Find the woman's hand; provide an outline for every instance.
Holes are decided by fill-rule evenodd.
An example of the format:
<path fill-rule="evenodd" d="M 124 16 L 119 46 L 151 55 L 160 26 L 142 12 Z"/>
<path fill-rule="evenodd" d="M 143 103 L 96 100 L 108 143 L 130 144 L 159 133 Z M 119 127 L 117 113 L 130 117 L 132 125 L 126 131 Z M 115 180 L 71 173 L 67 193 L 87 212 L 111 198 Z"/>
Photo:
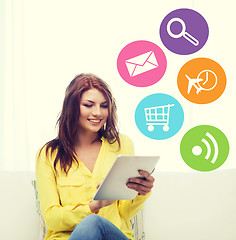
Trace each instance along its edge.
<path fill-rule="evenodd" d="M 117 200 L 93 200 L 95 201 L 91 201 L 89 204 L 90 209 L 93 213 L 97 213 L 101 208 L 108 206 L 114 203 Z M 97 188 L 99 188 L 100 184 L 99 185 L 98 183 Z"/>
<path fill-rule="evenodd" d="M 134 190 L 138 192 L 139 195 L 145 195 L 150 192 L 153 187 L 153 186 L 155 179 L 153 176 L 145 171 L 141 170 L 139 170 L 139 174 L 143 176 L 145 178 L 138 177 L 134 178 L 130 178 L 126 185 L 127 185 L 127 187 Z"/>
<path fill-rule="evenodd" d="M 89 205 L 91 212 L 96 213 L 102 208 L 110 205 L 114 203 L 115 202 L 117 201 L 115 200 L 93 200 L 95 201 L 91 201 L 89 204 Z"/>

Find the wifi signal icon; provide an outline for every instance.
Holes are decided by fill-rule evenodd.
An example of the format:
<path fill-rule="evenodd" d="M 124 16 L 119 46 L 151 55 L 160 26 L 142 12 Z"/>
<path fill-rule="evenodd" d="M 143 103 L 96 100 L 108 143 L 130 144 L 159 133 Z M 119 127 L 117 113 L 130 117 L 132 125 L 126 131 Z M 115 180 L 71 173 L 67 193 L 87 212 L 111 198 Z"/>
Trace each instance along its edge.
<path fill-rule="evenodd" d="M 205 135 L 210 139 L 214 147 L 214 151 L 213 155 L 214 154 L 212 159 L 211 162 L 213 165 L 216 161 L 218 156 L 219 148 L 218 150 L 218 145 L 214 137 L 213 137 L 208 131 Z M 207 155 L 206 153 L 205 159 L 209 160 L 210 156 L 211 156 L 212 150 L 210 143 L 204 138 L 202 138 L 201 143 L 202 141 L 205 145 L 207 149 Z M 197 145 L 192 148 L 192 152 L 195 156 L 199 156 L 202 152 L 202 147 Z"/>
<path fill-rule="evenodd" d="M 187 165 L 196 170 L 201 171 L 211 171 L 221 166 L 226 160 L 228 156 L 229 152 L 229 143 L 227 138 L 224 133 L 217 128 L 212 126 L 206 125 L 199 125 L 189 130 L 183 137 L 181 141 L 180 148 L 180 152 L 183 159 Z"/>

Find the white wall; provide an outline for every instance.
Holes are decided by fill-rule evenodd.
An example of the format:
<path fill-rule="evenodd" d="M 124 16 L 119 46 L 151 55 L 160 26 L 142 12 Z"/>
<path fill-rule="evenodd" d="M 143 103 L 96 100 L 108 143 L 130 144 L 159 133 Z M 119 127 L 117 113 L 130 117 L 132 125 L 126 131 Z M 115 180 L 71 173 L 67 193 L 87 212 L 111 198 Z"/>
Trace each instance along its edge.
<path fill-rule="evenodd" d="M 101 0 L 84 1 L 72 0 L 66 1 L 46 0 L 38 1 L 24 0 L 22 17 L 23 25 L 24 70 L 25 88 L 24 92 L 26 104 L 26 117 L 28 132 L 26 137 L 28 145 L 28 157 L 32 163 L 30 169 L 34 169 L 34 159 L 35 153 L 40 146 L 56 135 L 55 124 L 63 102 L 65 88 L 75 75 L 82 72 L 91 72 L 99 76 L 110 84 L 118 103 L 118 108 L 120 131 L 130 136 L 134 141 L 137 154 L 147 154 L 156 153 L 162 155 L 158 167 L 159 171 L 192 171 L 182 160 L 179 151 L 179 144 L 186 131 L 199 124 L 209 124 L 217 127 L 225 133 L 229 140 L 231 148 L 229 158 L 221 168 L 236 168 L 234 147 L 236 141 L 235 132 L 236 115 L 233 114 L 236 85 L 235 55 L 236 51 L 234 25 L 235 21 L 234 0 L 219 1 L 215 0 L 177 0 L 162 1 L 152 0 L 143 1 L 135 0 L 126 1 L 122 0 L 118 1 Z M 121 49 L 127 44 L 136 40 L 146 40 L 154 42 L 161 47 L 167 56 L 168 66 L 166 73 L 161 81 L 154 85 L 146 88 L 139 88 L 128 85 L 120 77 L 116 68 L 116 59 Z M 162 141 L 152 140 L 142 135 L 136 127 L 134 120 L 134 112 L 137 105 L 143 97 L 155 92 L 163 92 L 173 96 L 179 100 L 185 110 L 185 119 L 183 127 L 174 137 Z M 184 63 L 195 57 L 207 57 L 219 62 L 226 72 L 228 82 L 225 92 L 218 100 L 210 104 L 204 105 L 193 104 L 184 99 L 177 89 L 176 80 L 177 73 Z M 179 8 L 191 8 L 202 14 L 208 22 L 210 33 L 207 43 L 199 52 L 186 56 L 176 55 L 167 50 L 162 43 L 159 36 L 159 27 L 162 20 L 169 12 Z"/>

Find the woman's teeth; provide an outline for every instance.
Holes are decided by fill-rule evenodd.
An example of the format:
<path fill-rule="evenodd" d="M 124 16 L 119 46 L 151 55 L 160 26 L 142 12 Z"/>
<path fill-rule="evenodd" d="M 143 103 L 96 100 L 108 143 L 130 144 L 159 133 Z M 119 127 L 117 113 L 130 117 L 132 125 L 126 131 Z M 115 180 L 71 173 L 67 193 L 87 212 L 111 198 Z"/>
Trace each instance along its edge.
<path fill-rule="evenodd" d="M 96 120 L 90 119 L 89 121 L 96 123 L 99 123 L 100 121 L 101 120 Z"/>

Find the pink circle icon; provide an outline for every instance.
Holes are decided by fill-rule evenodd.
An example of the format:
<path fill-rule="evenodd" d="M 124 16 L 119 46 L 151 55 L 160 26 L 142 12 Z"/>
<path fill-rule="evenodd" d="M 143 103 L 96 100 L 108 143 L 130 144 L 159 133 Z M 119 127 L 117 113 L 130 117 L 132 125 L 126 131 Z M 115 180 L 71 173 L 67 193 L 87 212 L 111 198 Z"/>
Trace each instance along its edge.
<path fill-rule="evenodd" d="M 150 86 L 154 84 L 160 80 L 163 76 L 166 70 L 167 64 L 166 56 L 160 47 L 153 43 L 145 40 L 141 40 L 139 41 L 135 41 L 130 43 L 124 47 L 121 51 L 118 56 L 117 63 L 117 68 L 119 73 L 123 80 L 132 85 L 138 87 L 145 87 Z"/>

